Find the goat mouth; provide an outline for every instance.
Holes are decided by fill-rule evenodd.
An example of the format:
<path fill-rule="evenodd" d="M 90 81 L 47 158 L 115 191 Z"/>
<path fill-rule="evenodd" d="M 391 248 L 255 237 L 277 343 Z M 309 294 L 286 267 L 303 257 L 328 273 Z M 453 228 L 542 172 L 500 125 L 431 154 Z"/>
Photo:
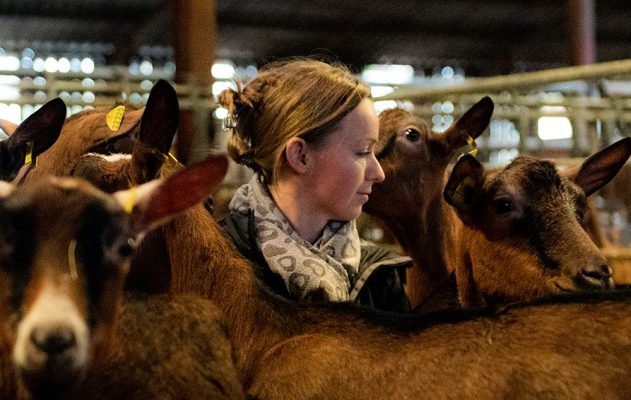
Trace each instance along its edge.
<path fill-rule="evenodd" d="M 609 290 L 614 288 L 614 282 L 612 276 L 606 277 L 593 277 L 582 275 L 576 278 L 577 284 L 581 289 L 588 290 Z"/>
<path fill-rule="evenodd" d="M 20 368 L 18 370 L 19 375 L 26 388 L 37 398 L 41 394 L 46 396 L 57 395 L 61 394 L 70 390 L 83 378 L 83 369 L 70 367 L 67 362 L 60 365 L 60 362 L 49 363 L 45 368 L 36 371 Z"/>

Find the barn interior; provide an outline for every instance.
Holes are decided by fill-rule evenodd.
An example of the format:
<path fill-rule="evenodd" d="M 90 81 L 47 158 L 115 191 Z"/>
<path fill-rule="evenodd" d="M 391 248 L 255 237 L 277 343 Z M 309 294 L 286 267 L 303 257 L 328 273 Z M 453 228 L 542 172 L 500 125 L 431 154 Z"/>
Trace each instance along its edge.
<path fill-rule="evenodd" d="M 479 158 L 490 165 L 504 165 L 520 154 L 555 158 L 561 163 L 572 163 L 631 133 L 631 2 L 619 0 L 568 0 L 563 2 L 503 0 L 395 0 L 391 1 L 273 0 L 62 0 L 47 2 L 32 0 L 0 0 L 0 117 L 18 123 L 49 99 L 60 97 L 68 104 L 68 114 L 122 100 L 144 104 L 154 81 L 163 78 L 175 83 L 182 110 L 176 153 L 185 162 L 225 148 L 226 137 L 220 125 L 226 111 L 216 106 L 216 95 L 236 80 L 246 82 L 266 63 L 287 57 L 315 56 L 344 63 L 371 86 L 378 110 L 399 105 L 428 120 L 435 131 L 443 131 L 465 110 L 483 96 L 489 95 L 497 104 L 489 130 L 478 140 Z M 618 249 L 631 246 L 631 195 L 612 190 L 598 200 L 603 227 Z M 247 177 L 248 170 L 232 165 L 226 183 L 235 187 Z M 365 235 L 378 240 L 383 233 L 368 223 Z"/>

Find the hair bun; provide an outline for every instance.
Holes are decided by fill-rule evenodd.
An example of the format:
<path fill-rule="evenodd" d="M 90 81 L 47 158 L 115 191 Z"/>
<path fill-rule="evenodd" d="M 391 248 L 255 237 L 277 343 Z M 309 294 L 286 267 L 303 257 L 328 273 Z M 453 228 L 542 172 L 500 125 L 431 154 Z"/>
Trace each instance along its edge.
<path fill-rule="evenodd" d="M 221 106 L 225 108 L 232 114 L 235 110 L 235 98 L 240 94 L 232 89 L 229 88 L 224 90 L 220 93 L 218 97 L 218 101 Z"/>

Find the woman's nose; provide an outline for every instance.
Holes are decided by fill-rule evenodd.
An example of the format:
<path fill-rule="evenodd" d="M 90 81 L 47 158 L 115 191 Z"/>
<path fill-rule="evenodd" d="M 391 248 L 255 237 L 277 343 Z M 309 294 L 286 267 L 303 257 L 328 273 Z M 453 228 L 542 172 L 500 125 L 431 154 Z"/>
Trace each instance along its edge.
<path fill-rule="evenodd" d="M 372 161 L 369 170 L 368 178 L 373 181 L 376 182 L 382 182 L 385 178 L 385 174 L 380 164 L 376 158 L 374 154 L 373 154 L 371 158 Z"/>

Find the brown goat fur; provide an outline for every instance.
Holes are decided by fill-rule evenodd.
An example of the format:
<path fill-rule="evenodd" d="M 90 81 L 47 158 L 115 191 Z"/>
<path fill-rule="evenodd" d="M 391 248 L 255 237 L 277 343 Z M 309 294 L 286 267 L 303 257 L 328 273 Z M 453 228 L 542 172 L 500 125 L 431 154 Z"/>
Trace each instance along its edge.
<path fill-rule="evenodd" d="M 151 182 L 128 191 L 107 195 L 84 181 L 71 178 L 43 178 L 6 191 L 0 202 L 0 343 L 9 345 L 12 363 L 7 362 L 7 346 L 0 349 L 0 376 L 10 379 L 17 374 L 19 387 L 11 380 L 2 383 L 1 393 L 10 399 L 26 393 L 33 398 L 86 398 L 109 399 L 156 398 L 244 398 L 243 391 L 221 311 L 211 302 L 196 296 L 124 296 L 122 289 L 135 243 L 143 233 L 167 221 L 180 211 L 204 199 L 215 184 L 224 176 L 227 165 L 225 156 L 200 162 L 174 174 L 163 182 Z"/>
<path fill-rule="evenodd" d="M 473 156 L 465 155 L 456 164 L 447 181 L 446 169 L 457 151 L 485 130 L 490 120 L 493 104 L 489 98 L 484 98 L 472 107 L 443 134 L 431 132 L 423 122 L 401 109 L 385 111 L 380 115 L 380 141 L 378 157 L 386 176 L 385 181 L 375 185 L 364 211 L 377 217 L 391 231 L 402 247 L 416 262 L 407 272 L 407 289 L 413 305 L 423 308 L 436 307 L 433 297 L 442 295 L 435 289 L 449 287 L 448 277 L 455 272 L 459 304 L 466 307 L 478 306 L 483 304 L 530 300 L 540 296 L 575 290 L 611 288 L 611 272 L 599 251 L 582 226 L 586 212 L 586 197 L 607 183 L 631 154 L 631 139 L 624 140 L 596 154 L 582 165 L 559 174 L 552 162 L 530 158 L 519 158 L 504 169 L 487 172 Z"/>
<path fill-rule="evenodd" d="M 619 395 L 625 391 L 624 379 L 629 376 L 631 354 L 623 354 L 631 342 L 627 326 L 629 298 L 610 301 L 585 298 L 573 303 L 508 308 L 498 313 L 485 312 L 409 316 L 385 314 L 340 304 L 308 305 L 294 303 L 269 293 L 254 276 L 251 265 L 236 254 L 211 217 L 198 206 L 163 227 L 171 263 L 180 263 L 179 269 L 190 271 L 190 279 L 199 285 L 196 289 L 221 307 L 228 322 L 231 339 L 237 354 L 237 365 L 244 377 L 248 395 L 263 399 L 298 398 L 452 398 L 457 397 L 478 398 L 535 397 L 547 392 L 553 397 L 587 397 L 604 393 Z M 586 373 L 602 367 L 608 371 L 601 374 Z"/>
<path fill-rule="evenodd" d="M 109 156 L 102 153 L 91 153 L 80 156 L 67 174 L 89 180 L 103 191 L 112 192 L 124 188 L 144 183 L 157 178 L 161 175 L 163 165 L 169 159 L 168 154 L 175 136 L 179 119 L 179 106 L 177 96 L 173 87 L 164 80 L 160 80 L 153 86 L 140 120 L 133 144 L 126 152 Z M 172 173 L 173 167 L 172 163 L 166 163 Z"/>

